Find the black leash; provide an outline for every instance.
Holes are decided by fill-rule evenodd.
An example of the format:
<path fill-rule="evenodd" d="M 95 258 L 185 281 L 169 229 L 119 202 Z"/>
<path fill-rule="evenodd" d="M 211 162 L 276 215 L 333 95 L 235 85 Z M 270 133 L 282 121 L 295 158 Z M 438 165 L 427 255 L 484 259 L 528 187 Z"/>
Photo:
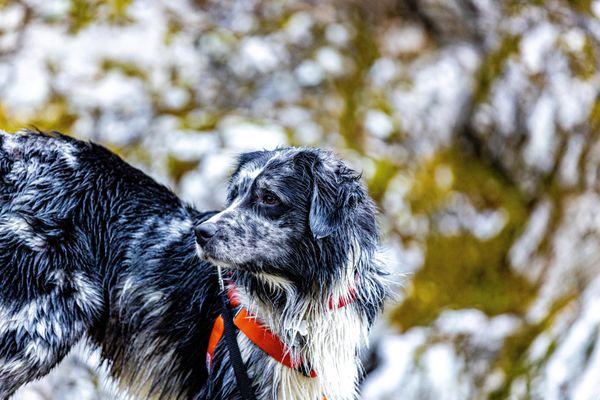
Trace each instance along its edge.
<path fill-rule="evenodd" d="M 220 267 L 217 268 L 220 290 L 220 295 L 222 306 L 222 316 L 224 324 L 224 334 L 236 380 L 241 397 L 245 400 L 256 400 L 252 383 L 248 374 L 246 365 L 243 361 L 237 340 L 237 329 L 234 324 L 232 311 L 229 306 L 229 301 L 223 280 Z"/>

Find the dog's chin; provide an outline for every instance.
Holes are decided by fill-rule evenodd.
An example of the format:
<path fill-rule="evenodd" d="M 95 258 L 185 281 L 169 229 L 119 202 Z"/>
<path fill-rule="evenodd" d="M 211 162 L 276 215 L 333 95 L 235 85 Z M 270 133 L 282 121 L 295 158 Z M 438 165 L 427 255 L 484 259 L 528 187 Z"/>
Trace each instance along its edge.
<path fill-rule="evenodd" d="M 238 268 L 236 264 L 229 261 L 221 258 L 212 253 L 209 249 L 203 249 L 200 245 L 196 244 L 196 251 L 199 258 L 212 264 L 224 268 L 233 269 Z"/>

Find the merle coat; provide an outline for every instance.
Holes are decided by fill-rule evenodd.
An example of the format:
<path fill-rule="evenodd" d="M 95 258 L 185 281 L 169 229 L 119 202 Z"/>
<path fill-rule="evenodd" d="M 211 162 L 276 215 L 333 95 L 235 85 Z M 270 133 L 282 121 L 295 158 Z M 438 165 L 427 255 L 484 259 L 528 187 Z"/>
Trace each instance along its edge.
<path fill-rule="evenodd" d="M 13 135 L 0 133 L 0 398 L 7 398 L 22 385 L 45 375 L 81 340 L 100 352 L 105 365 L 120 387 L 140 398 L 239 399 L 224 344 L 219 344 L 214 370 L 209 374 L 205 361 L 208 338 L 219 309 L 217 280 L 214 265 L 220 260 L 206 256 L 194 240 L 194 229 L 204 221 L 222 214 L 199 212 L 181 201 L 170 191 L 101 146 L 81 141 L 56 133 L 23 132 Z M 302 246 L 312 260 L 305 273 L 299 273 L 300 263 L 288 272 L 276 262 L 254 261 L 251 257 L 232 270 L 232 277 L 244 291 L 250 306 L 260 310 L 259 299 L 275 299 L 263 314 L 281 315 L 293 308 L 288 297 L 295 297 L 293 304 L 309 304 L 317 298 L 306 281 L 323 280 L 318 285 L 324 296 L 333 293 L 322 289 L 335 286 L 335 279 L 343 274 L 333 266 L 317 267 L 317 259 L 334 262 L 349 252 L 350 239 L 330 239 L 344 244 L 331 247 L 336 256 L 330 256 L 320 234 L 330 236 L 333 224 L 349 223 L 337 208 L 334 214 L 321 215 L 330 204 L 320 204 L 310 187 L 294 214 L 299 220 L 306 219 L 301 237 L 288 246 Z M 365 262 L 360 271 L 353 269 L 351 273 L 364 275 L 365 296 L 358 296 L 355 307 L 357 323 L 369 327 L 380 309 L 385 293 L 378 267 Z M 241 339 L 241 346 L 261 399 L 277 397 L 277 378 L 258 371 L 279 366 Z M 371 257 L 377 242 L 372 203 L 368 202 L 361 249 Z M 239 174 L 245 163 L 265 164 L 268 157 L 259 153 L 241 159 L 234 177 Z M 279 291 L 272 281 L 259 279 L 261 272 L 290 284 Z M 346 207 L 365 201 L 365 193 L 359 191 Z M 307 172 L 301 176 L 316 185 L 319 179 Z M 360 370 L 357 364 L 350 373 L 355 382 Z M 315 162 L 316 155 L 310 152 L 307 158 Z M 236 263 L 225 260 L 221 263 L 226 267 Z M 230 191 L 229 207 L 236 197 Z M 244 234 L 244 228 L 237 226 L 237 234 Z M 350 352 L 355 359 L 357 349 L 351 348 Z M 248 210 L 261 208 L 250 204 Z"/>

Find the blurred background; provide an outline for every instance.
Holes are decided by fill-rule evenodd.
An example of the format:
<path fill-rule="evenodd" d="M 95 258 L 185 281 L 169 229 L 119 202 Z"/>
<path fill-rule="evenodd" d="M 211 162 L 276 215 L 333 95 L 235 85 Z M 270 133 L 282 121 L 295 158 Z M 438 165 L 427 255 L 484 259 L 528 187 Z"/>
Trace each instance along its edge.
<path fill-rule="evenodd" d="M 11 132 L 31 125 L 101 142 L 202 209 L 219 208 L 235 153 L 287 144 L 330 147 L 361 171 L 380 210 L 384 255 L 400 286 L 397 303 L 391 304 L 372 334 L 372 351 L 365 356 L 368 373 L 362 387 L 363 400 L 560 399 L 600 399 L 600 1 L 596 0 L 296 0 L 182 0 L 156 1 L 108 0 L 0 0 L 0 128 Z M 102 385 L 104 377 L 93 368 L 98 358 L 79 349 L 48 377 L 21 390 L 16 399 L 111 399 L 115 396 Z"/>

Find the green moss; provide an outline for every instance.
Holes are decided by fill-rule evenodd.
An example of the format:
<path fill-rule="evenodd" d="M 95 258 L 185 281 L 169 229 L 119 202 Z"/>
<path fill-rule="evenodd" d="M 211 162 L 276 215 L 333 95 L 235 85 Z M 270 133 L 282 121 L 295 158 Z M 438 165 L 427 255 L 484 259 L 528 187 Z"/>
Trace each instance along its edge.
<path fill-rule="evenodd" d="M 593 0 L 567 0 L 571 7 L 573 7 L 575 10 L 589 14 L 592 14 L 592 8 Z"/>
<path fill-rule="evenodd" d="M 526 279 L 517 275 L 509 269 L 505 262 L 508 241 L 505 234 L 488 241 L 481 241 L 470 235 L 444 236 L 435 234 L 429 237 L 427 241 L 428 250 L 425 264 L 414 277 L 404 302 L 394 313 L 393 321 L 403 330 L 419 325 L 428 325 L 445 309 L 477 308 L 489 315 L 496 315 L 509 312 L 520 314 L 524 312 L 532 297 L 532 288 Z"/>
<path fill-rule="evenodd" d="M 570 68 L 574 75 L 579 78 L 585 80 L 593 78 L 598 70 L 598 65 L 600 65 L 600 56 L 598 53 L 597 47 L 591 38 L 586 36 L 583 48 L 579 51 L 568 51 L 567 54 Z"/>
<path fill-rule="evenodd" d="M 571 293 L 557 300 L 553 305 L 545 318 L 534 324 L 526 324 L 513 334 L 506 339 L 503 347 L 495 363 L 495 368 L 499 368 L 504 372 L 505 378 L 503 385 L 498 389 L 490 394 L 490 400 L 497 400 L 509 398 L 510 390 L 512 384 L 518 377 L 525 377 L 528 383 L 536 370 L 547 362 L 557 347 L 556 341 L 552 342 L 542 359 L 538 360 L 530 361 L 527 355 L 528 350 L 535 339 L 546 330 L 550 328 L 559 312 L 571 304 L 573 300 L 577 299 L 577 294 Z"/>
<path fill-rule="evenodd" d="M 69 32 L 76 33 L 85 28 L 90 24 L 97 20 L 106 21 L 115 24 L 123 24 L 130 21 L 127 12 L 130 5 L 132 4 L 133 0 L 70 0 L 69 19 Z"/>
<path fill-rule="evenodd" d="M 164 40 L 166 45 L 168 46 L 172 44 L 173 40 L 183 29 L 183 23 L 175 18 L 169 18 L 167 30 L 165 34 Z"/>
<path fill-rule="evenodd" d="M 110 0 L 110 16 L 112 21 L 115 22 L 120 23 L 128 21 L 128 17 L 127 12 L 130 5 L 132 4 L 133 0 Z"/>
<path fill-rule="evenodd" d="M 338 120 L 340 134 L 345 138 L 347 146 L 360 152 L 364 147 L 363 116 L 364 111 L 361 106 L 364 102 L 367 75 L 373 63 L 379 56 L 377 43 L 375 41 L 375 33 L 372 25 L 368 22 L 366 17 L 368 13 L 367 6 L 359 2 L 352 2 L 348 9 L 349 17 L 353 23 L 356 33 L 349 48 L 350 54 L 346 54 L 354 61 L 353 67 L 349 73 L 335 80 L 334 85 L 343 100 L 343 110 Z"/>
<path fill-rule="evenodd" d="M 592 107 L 590 111 L 590 115 L 588 117 L 588 121 L 590 122 L 590 126 L 593 132 L 597 132 L 600 131 L 600 98 L 598 98 Z"/>
<path fill-rule="evenodd" d="M 13 132 L 17 130 L 22 128 L 22 126 L 18 124 L 19 123 L 13 119 L 11 115 L 6 108 L 1 102 L 0 104 L 0 130 L 8 131 L 9 132 Z"/>
<path fill-rule="evenodd" d="M 31 118 L 24 119 L 18 118 L 10 112 L 0 103 L 0 129 L 8 131 L 16 131 L 28 127 L 35 127 L 44 130 L 55 130 L 68 133 L 72 128 L 77 119 L 77 115 L 71 111 L 67 102 L 64 98 L 58 95 L 53 95 L 45 104 L 33 113 Z"/>
<path fill-rule="evenodd" d="M 167 159 L 167 170 L 171 178 L 177 183 L 179 183 L 182 177 L 188 172 L 194 169 L 198 166 L 199 160 L 188 161 L 179 159 L 170 154 Z"/>
<path fill-rule="evenodd" d="M 179 117 L 180 129 L 188 130 L 203 131 L 211 131 L 216 129 L 222 115 L 221 113 L 217 113 L 203 112 L 199 113 L 194 111 L 191 107 L 190 112 L 185 113 Z"/>
<path fill-rule="evenodd" d="M 369 180 L 368 183 L 369 193 L 376 202 L 380 202 L 387 190 L 390 181 L 397 173 L 399 168 L 396 164 L 389 160 L 383 158 L 381 159 L 374 160 L 376 166 L 375 173 Z"/>
<path fill-rule="evenodd" d="M 414 276 L 407 290 L 406 298 L 393 314 L 392 320 L 402 331 L 417 325 L 428 325 L 445 309 L 477 308 L 490 315 L 508 313 L 523 314 L 535 293 L 535 287 L 511 269 L 507 260 L 508 251 L 522 230 L 527 214 L 526 201 L 518 189 L 507 182 L 487 164 L 453 148 L 437 155 L 427 162 L 415 178 L 415 184 L 408 199 L 415 214 L 424 216 L 433 222 L 433 216 L 444 207 L 451 193 L 460 193 L 467 197 L 475 208 L 502 210 L 506 216 L 505 226 L 497 235 L 486 240 L 479 239 L 468 232 L 462 232 L 456 235 L 442 235 L 433 224 L 425 241 L 426 253 L 424 265 Z M 453 178 L 440 179 L 439 170 L 451 172 Z"/>
<path fill-rule="evenodd" d="M 69 16 L 70 24 L 69 29 L 71 33 L 76 33 L 87 26 L 96 19 L 101 2 L 96 0 L 71 0 L 70 3 Z"/>
<path fill-rule="evenodd" d="M 475 78 L 476 85 L 474 93 L 474 99 L 476 104 L 480 103 L 486 100 L 488 96 L 493 84 L 501 74 L 504 68 L 506 61 L 512 56 L 518 52 L 520 43 L 520 37 L 512 35 L 505 36 L 497 49 L 489 54 L 483 61 Z"/>
<path fill-rule="evenodd" d="M 129 77 L 133 77 L 143 79 L 141 80 L 146 80 L 147 76 L 146 72 L 136 65 L 130 62 L 126 62 L 114 59 L 103 59 L 100 65 L 101 69 L 105 72 L 114 71 L 118 71 L 125 75 Z"/>

